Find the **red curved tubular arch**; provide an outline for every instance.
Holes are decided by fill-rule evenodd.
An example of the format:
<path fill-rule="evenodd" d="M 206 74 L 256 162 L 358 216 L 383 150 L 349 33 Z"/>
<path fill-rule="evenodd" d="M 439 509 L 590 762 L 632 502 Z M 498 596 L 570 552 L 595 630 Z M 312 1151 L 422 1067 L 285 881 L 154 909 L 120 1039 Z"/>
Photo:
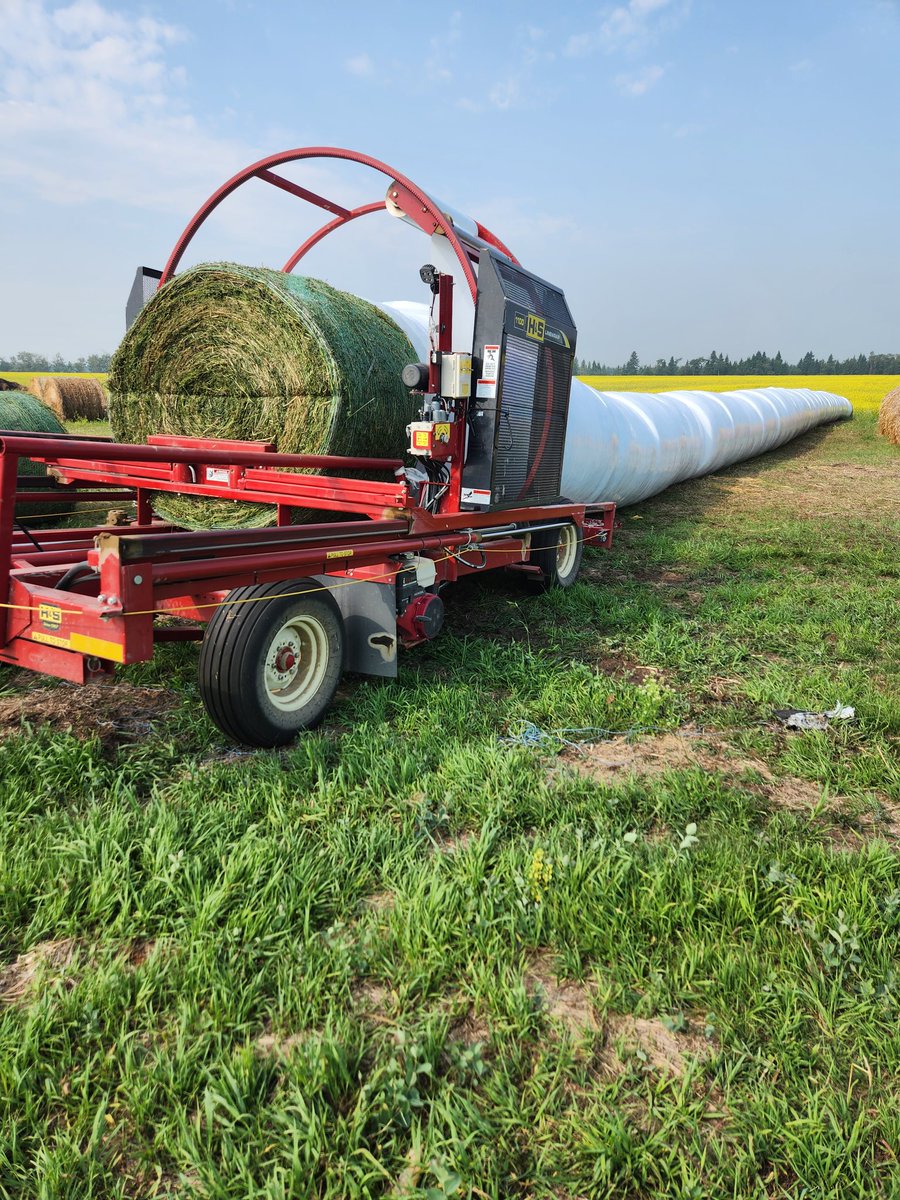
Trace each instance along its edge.
<path fill-rule="evenodd" d="M 351 210 L 345 215 L 339 215 L 323 226 L 304 241 L 285 263 L 281 269 L 285 273 L 291 273 L 301 258 L 328 234 L 357 218 L 372 213 L 385 210 L 384 201 L 376 201 Z"/>
<path fill-rule="evenodd" d="M 403 185 L 423 208 L 442 228 L 456 256 L 473 299 L 477 292 L 476 278 L 464 246 L 435 203 L 411 180 L 376 158 L 355 151 L 334 147 L 308 147 L 286 150 L 259 160 L 236 174 L 211 195 L 190 221 L 179 238 L 164 269 L 159 287 L 171 279 L 189 244 L 205 220 L 223 200 L 249 179 L 260 176 L 265 178 L 272 168 L 291 162 L 317 158 L 334 159 L 352 162 L 368 167 Z M 286 189 L 336 213 L 336 217 L 304 243 L 288 262 L 296 262 L 310 248 L 330 232 L 351 220 L 375 210 L 373 206 L 366 205 L 354 210 L 348 210 L 317 197 L 296 185 L 289 185 Z M 479 226 L 479 235 L 513 259 L 499 241 Z"/>

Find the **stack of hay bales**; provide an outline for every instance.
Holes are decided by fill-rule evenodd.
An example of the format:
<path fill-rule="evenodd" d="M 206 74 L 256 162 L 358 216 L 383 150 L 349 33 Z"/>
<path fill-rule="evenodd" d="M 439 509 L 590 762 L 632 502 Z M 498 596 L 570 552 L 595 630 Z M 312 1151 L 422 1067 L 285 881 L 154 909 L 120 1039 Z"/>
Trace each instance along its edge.
<path fill-rule="evenodd" d="M 889 392 L 882 401 L 879 412 L 878 427 L 879 433 L 892 443 L 900 447 L 900 386 Z"/>
<path fill-rule="evenodd" d="M 233 264 L 205 264 L 186 271 L 165 285 L 140 313 L 113 358 L 110 371 L 110 422 L 117 441 L 141 443 L 152 433 L 272 442 L 280 452 L 400 457 L 405 449 L 405 425 L 415 417 L 416 404 L 399 378 L 403 365 L 418 358 L 405 334 L 385 313 L 362 299 L 337 290 L 322 281 Z M 157 510 L 172 521 L 190 527 L 224 528 L 257 527 L 275 523 L 272 506 L 160 496 Z"/>
<path fill-rule="evenodd" d="M 107 411 L 107 395 L 98 379 L 67 376 L 38 376 L 31 381 L 29 391 L 35 396 L 62 421 L 97 421 L 105 418 Z"/>
<path fill-rule="evenodd" d="M 36 432 L 64 434 L 66 430 L 51 412 L 32 395 L 24 391 L 5 391 L 0 394 L 0 430 L 24 434 Z M 28 459 L 19 459 L 18 470 L 19 475 L 46 476 L 46 468 L 44 464 L 35 463 Z M 16 516 L 40 515 L 48 510 L 47 506 L 35 505 L 16 505 Z M 59 506 L 50 506 L 50 511 L 59 512 Z"/>

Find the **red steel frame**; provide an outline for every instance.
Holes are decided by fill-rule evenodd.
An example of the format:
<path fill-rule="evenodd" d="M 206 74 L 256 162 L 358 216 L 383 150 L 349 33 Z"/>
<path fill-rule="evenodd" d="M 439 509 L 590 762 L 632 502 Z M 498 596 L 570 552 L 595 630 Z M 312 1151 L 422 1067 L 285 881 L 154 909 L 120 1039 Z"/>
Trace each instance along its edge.
<path fill-rule="evenodd" d="M 460 495 L 465 429 L 465 401 L 458 401 L 450 442 L 451 482 L 437 512 L 428 511 L 414 500 L 399 460 L 277 453 L 272 444 L 159 436 L 140 446 L 116 444 L 106 439 L 0 433 L 0 580 L 8 579 L 6 601 L 0 604 L 0 661 L 55 675 L 75 682 L 151 656 L 155 641 L 203 636 L 199 627 L 160 626 L 155 618 L 176 614 L 200 624 L 208 620 L 233 589 L 247 585 L 329 576 L 338 588 L 359 581 L 392 581 L 403 568 L 403 555 L 431 557 L 439 583 L 492 566 L 539 572 L 529 561 L 531 533 L 539 526 L 575 524 L 584 539 L 611 545 L 616 506 L 565 503 L 490 511 L 461 511 Z M 428 234 L 441 230 L 453 248 L 474 299 L 478 289 L 472 265 L 487 244 L 516 261 L 498 238 L 476 222 L 477 237 L 455 229 L 433 200 L 409 180 L 376 159 L 350 151 L 322 147 L 289 151 L 263 159 L 235 175 L 202 206 L 180 237 L 162 275 L 161 286 L 170 279 L 193 235 L 213 209 L 248 178 L 259 178 L 335 214 L 332 220 L 307 239 L 284 265 L 288 271 L 326 234 L 383 206 L 383 201 L 349 210 L 273 173 L 273 166 L 313 158 L 338 158 L 368 166 L 391 178 L 391 201 Z M 275 505 L 276 528 L 187 532 L 153 518 L 152 496 L 159 492 Z M 24 500 L 48 502 L 71 495 L 94 500 L 134 500 L 137 520 L 130 525 L 26 531 L 14 518 L 15 504 Z M 452 350 L 452 278 L 443 274 L 438 282 L 437 352 Z M 24 457 L 48 463 L 54 486 L 39 486 L 29 476 L 17 481 L 18 462 Z M 345 513 L 348 519 L 322 524 L 291 525 L 292 510 L 299 508 Z M 398 630 L 405 645 L 424 639 L 398 613 Z M 431 390 L 437 391 L 438 363 L 434 355 L 429 365 Z M 345 472 L 385 474 L 387 480 L 357 479 Z"/>
<path fill-rule="evenodd" d="M 586 526 L 584 505 L 563 504 L 489 512 L 427 512 L 412 501 L 406 481 L 381 482 L 283 471 L 335 465 L 328 456 L 288 455 L 247 444 L 224 448 L 216 440 L 167 438 L 164 445 L 134 446 L 91 442 L 76 438 L 0 436 L 0 577 L 10 580 L 6 604 L 0 611 L 0 660 L 81 683 L 86 677 L 152 656 L 154 641 L 195 634 L 156 627 L 155 617 L 176 614 L 198 622 L 207 621 L 232 589 L 246 585 L 327 575 L 340 587 L 357 580 L 391 581 L 402 568 L 403 554 L 433 557 L 438 581 L 450 581 L 488 566 L 528 568 L 529 532 L 538 524 L 574 522 L 586 538 L 611 544 L 615 505 L 597 506 Z M 124 527 L 20 531 L 13 522 L 18 461 L 23 456 L 48 462 L 62 483 L 101 484 L 127 488 L 137 502 L 137 523 Z M 251 499 L 290 507 L 313 507 L 361 514 L 365 519 L 249 530 L 183 532 L 153 520 L 150 499 L 156 491 L 231 499 Z M 340 460 L 346 470 L 395 472 L 396 461 L 359 458 Z M 209 470 L 228 470 L 228 481 L 209 483 Z"/>

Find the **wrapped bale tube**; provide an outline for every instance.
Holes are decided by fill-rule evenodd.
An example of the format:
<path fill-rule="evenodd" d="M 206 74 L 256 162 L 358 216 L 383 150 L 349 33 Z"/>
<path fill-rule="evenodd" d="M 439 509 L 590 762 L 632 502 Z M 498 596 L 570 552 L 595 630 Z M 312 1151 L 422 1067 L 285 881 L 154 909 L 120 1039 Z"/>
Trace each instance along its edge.
<path fill-rule="evenodd" d="M 232 264 L 205 264 L 184 272 L 163 287 L 137 317 L 111 363 L 109 417 L 116 440 L 140 443 L 153 433 L 273 442 L 280 452 L 399 458 L 405 449 L 405 428 L 418 407 L 399 377 L 404 365 L 418 357 L 407 337 L 385 311 L 318 280 Z M 257 527 L 275 523 L 272 506 L 160 495 L 157 507 L 162 515 L 183 526 L 216 528 Z"/>

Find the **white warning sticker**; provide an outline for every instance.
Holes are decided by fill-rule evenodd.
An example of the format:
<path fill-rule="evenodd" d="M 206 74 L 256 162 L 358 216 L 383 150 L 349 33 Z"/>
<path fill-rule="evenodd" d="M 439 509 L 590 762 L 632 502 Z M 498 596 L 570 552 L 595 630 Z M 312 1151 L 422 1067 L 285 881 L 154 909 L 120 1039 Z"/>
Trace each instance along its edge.
<path fill-rule="evenodd" d="M 206 467 L 206 481 L 209 483 L 229 483 L 229 472 L 228 468 L 224 468 Z"/>
<path fill-rule="evenodd" d="M 476 386 L 476 399 L 495 399 L 497 392 L 497 384 L 495 380 L 483 379 L 478 379 Z"/>
<path fill-rule="evenodd" d="M 483 363 L 481 375 L 483 382 L 491 381 L 495 381 L 499 378 L 500 355 L 500 345 L 485 345 L 483 355 Z"/>
<path fill-rule="evenodd" d="M 489 505 L 491 500 L 491 493 L 489 489 L 479 489 L 463 488 L 461 491 L 461 499 L 463 503 L 468 503 L 482 505 Z"/>

